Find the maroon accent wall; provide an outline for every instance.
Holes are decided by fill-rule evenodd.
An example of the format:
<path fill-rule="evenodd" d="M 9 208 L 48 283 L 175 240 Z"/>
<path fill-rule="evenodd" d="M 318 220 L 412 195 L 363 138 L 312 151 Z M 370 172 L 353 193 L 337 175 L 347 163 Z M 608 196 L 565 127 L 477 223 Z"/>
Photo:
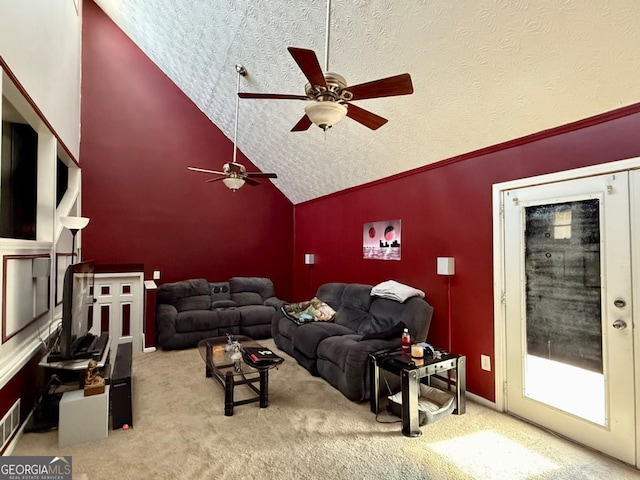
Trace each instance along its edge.
<path fill-rule="evenodd" d="M 151 279 L 153 270 L 161 270 L 161 283 L 201 277 L 213 281 L 226 280 L 232 276 L 264 276 L 272 278 L 279 297 L 290 298 L 292 290 L 293 205 L 268 179 L 255 187 L 246 185 L 234 194 L 220 182 L 205 183 L 209 175 L 187 171 L 189 165 L 221 170 L 223 164 L 232 160 L 233 144 L 121 30 L 92 1 L 86 0 L 83 9 L 82 94 L 80 162 L 82 169 L 82 213 L 92 220 L 83 232 L 83 257 L 104 264 L 144 264 L 145 278 Z M 239 151 L 238 158 L 251 172 L 258 169 Z M 220 73 L 221 81 L 235 82 L 236 71 Z M 147 332 L 153 331 L 152 318 L 147 317 Z"/>
<path fill-rule="evenodd" d="M 24 422 L 31 411 L 34 407 L 36 399 L 44 389 L 46 379 L 44 378 L 43 369 L 38 367 L 41 355 L 37 354 L 0 390 L 0 419 L 4 416 L 19 397 L 21 399 L 20 412 L 20 425 Z M 0 450 L 1 456 L 4 450 Z"/>
<path fill-rule="evenodd" d="M 494 401 L 494 374 L 480 369 L 480 354 L 494 355 L 491 185 L 525 177 L 640 156 L 640 114 L 636 106 L 456 158 L 295 206 L 267 181 L 262 187 L 245 187 L 234 195 L 220 184 L 204 184 L 206 176 L 186 171 L 187 164 L 218 168 L 232 157 L 232 144 L 124 34 L 90 1 L 84 2 L 81 165 L 83 169 L 83 214 L 92 219 L 83 236 L 84 257 L 103 263 L 143 263 L 147 279 L 153 270 L 162 270 L 162 282 L 201 276 L 215 281 L 235 275 L 270 275 L 280 297 L 294 301 L 310 298 L 320 284 L 334 280 L 374 284 L 391 278 L 423 289 L 435 310 L 428 341 L 436 345 L 447 345 L 447 278 L 436 275 L 436 257 L 451 256 L 456 258 L 456 275 L 451 278 L 452 316 L 452 350 L 467 355 L 467 383 L 469 391 Z M 402 219 L 402 261 L 362 260 L 362 225 L 367 221 Z M 304 253 L 315 253 L 315 266 L 304 266 Z M 241 153 L 239 159 L 250 169 L 255 168 Z"/>
<path fill-rule="evenodd" d="M 493 355 L 494 347 L 492 244 L 492 184 L 510 180 L 633 157 L 640 156 L 640 117 L 640 106 L 636 105 L 617 112 L 532 136 L 525 139 L 428 166 L 415 171 L 297 205 L 295 211 L 294 300 L 310 298 L 320 284 L 331 281 L 342 281 L 374 284 L 391 278 L 424 290 L 428 300 L 434 307 L 434 315 L 428 339 L 432 344 L 447 347 L 447 277 L 436 275 L 436 257 L 454 256 L 456 273 L 451 279 L 452 315 L 452 351 L 467 355 L 467 390 L 494 402 L 494 374 L 480 369 L 480 354 Z M 363 260 L 362 255 L 362 229 L 365 222 L 402 219 L 402 261 Z M 304 253 L 315 253 L 315 266 L 304 265 Z"/>

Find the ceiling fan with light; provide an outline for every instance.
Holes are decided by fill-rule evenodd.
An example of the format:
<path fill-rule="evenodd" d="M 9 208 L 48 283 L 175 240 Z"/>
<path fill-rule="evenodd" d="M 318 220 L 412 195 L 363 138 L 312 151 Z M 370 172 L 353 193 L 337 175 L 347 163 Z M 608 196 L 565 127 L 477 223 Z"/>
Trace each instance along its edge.
<path fill-rule="evenodd" d="M 277 174 L 273 173 L 253 172 L 247 172 L 245 166 L 236 162 L 237 152 L 237 138 L 238 122 L 239 97 L 236 98 L 236 109 L 234 139 L 233 162 L 225 163 L 221 172 L 203 168 L 188 166 L 188 170 L 222 176 L 218 178 L 213 178 L 206 181 L 208 183 L 221 180 L 230 190 L 235 191 L 242 187 L 246 183 L 251 186 L 255 186 L 261 183 L 254 178 L 277 178 Z M 239 90 L 240 76 L 244 76 L 248 73 L 243 66 L 238 64 L 236 70 L 238 75 L 237 80 L 237 93 Z"/>
<path fill-rule="evenodd" d="M 305 114 L 290 131 L 306 131 L 313 123 L 325 131 L 341 121 L 346 116 L 373 130 L 378 129 L 389 120 L 348 102 L 367 99 L 413 94 L 413 87 L 410 75 L 406 73 L 352 86 L 348 86 L 345 79 L 340 75 L 329 71 L 329 40 L 331 0 L 327 0 L 327 11 L 325 57 L 324 73 L 314 51 L 302 48 L 288 47 L 288 50 L 309 82 L 305 87 L 305 95 L 249 93 L 244 92 L 238 93 L 240 98 L 257 99 L 291 99 L 309 101 L 313 102 L 305 108 Z"/>

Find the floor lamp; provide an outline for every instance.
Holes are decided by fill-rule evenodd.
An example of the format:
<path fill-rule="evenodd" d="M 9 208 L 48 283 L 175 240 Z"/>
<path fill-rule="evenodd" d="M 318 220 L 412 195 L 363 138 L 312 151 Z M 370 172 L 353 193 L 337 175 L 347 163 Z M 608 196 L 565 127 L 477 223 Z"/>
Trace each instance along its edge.
<path fill-rule="evenodd" d="M 75 242 L 77 233 L 88 225 L 90 219 L 86 217 L 60 217 L 59 219 L 61 224 L 71 232 L 72 236 L 72 254 L 71 263 L 74 264 L 75 253 Z"/>

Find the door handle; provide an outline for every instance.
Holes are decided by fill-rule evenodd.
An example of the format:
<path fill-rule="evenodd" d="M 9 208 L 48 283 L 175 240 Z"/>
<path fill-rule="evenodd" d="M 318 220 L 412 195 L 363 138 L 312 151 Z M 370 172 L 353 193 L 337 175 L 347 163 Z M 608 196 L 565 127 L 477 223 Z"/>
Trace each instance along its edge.
<path fill-rule="evenodd" d="M 615 329 L 620 330 L 626 329 L 627 328 L 627 324 L 624 320 L 620 319 L 614 321 L 612 325 Z"/>

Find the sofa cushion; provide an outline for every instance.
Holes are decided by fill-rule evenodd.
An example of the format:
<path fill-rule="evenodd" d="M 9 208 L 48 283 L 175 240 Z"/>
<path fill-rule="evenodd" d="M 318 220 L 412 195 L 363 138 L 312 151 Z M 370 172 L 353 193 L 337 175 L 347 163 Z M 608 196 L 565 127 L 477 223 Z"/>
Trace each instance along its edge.
<path fill-rule="evenodd" d="M 262 297 L 258 293 L 248 292 L 241 292 L 237 293 L 231 293 L 232 300 L 239 306 L 262 305 L 263 301 Z"/>
<path fill-rule="evenodd" d="M 344 291 L 348 284 L 344 283 L 337 283 L 326 283 L 320 286 L 317 291 L 316 296 L 317 297 L 328 304 L 335 310 L 337 311 L 341 305 L 342 297 Z"/>
<path fill-rule="evenodd" d="M 345 287 L 342 295 L 341 304 L 342 306 L 367 312 L 369 310 L 371 302 L 371 285 L 355 284 L 350 284 Z"/>
<path fill-rule="evenodd" d="M 369 313 L 361 310 L 345 307 L 341 307 L 336 313 L 334 320 L 335 323 L 348 328 L 353 332 L 350 333 L 357 333 L 362 323 L 371 321 Z"/>
<path fill-rule="evenodd" d="M 219 328 L 219 318 L 216 311 L 206 310 L 190 310 L 192 311 L 181 312 L 176 316 L 175 326 L 176 332 L 183 333 L 187 332 L 211 330 Z"/>
<path fill-rule="evenodd" d="M 370 291 L 371 287 L 368 285 L 356 284 L 347 284 L 343 290 L 341 301 L 341 306 L 338 310 L 334 318 L 335 323 L 348 327 L 355 333 L 357 332 L 363 322 L 367 322 L 371 320 L 368 312 L 371 301 Z"/>
<path fill-rule="evenodd" d="M 276 328 L 277 333 L 282 336 L 290 340 L 293 338 L 295 331 L 299 326 L 286 317 L 282 316 L 277 316 L 273 321 Z"/>
<path fill-rule="evenodd" d="M 211 299 L 210 295 L 197 295 L 185 297 L 179 300 L 176 306 L 178 312 L 188 311 L 193 310 L 209 310 L 211 307 Z"/>
<path fill-rule="evenodd" d="M 241 317 L 241 322 L 242 326 L 249 326 L 266 324 L 270 326 L 275 310 L 271 307 L 260 305 L 247 305 L 245 306 L 238 307 Z"/>
<path fill-rule="evenodd" d="M 426 301 L 419 297 L 412 297 L 408 299 L 403 303 L 383 298 L 374 297 L 369 312 L 372 318 L 369 325 L 363 324 L 358 333 L 365 335 L 371 333 L 384 331 L 389 329 L 401 321 L 405 323 L 414 342 L 425 342 L 431 320 L 433 309 Z"/>
<path fill-rule="evenodd" d="M 317 350 L 320 343 L 329 337 L 353 334 L 353 331 L 341 325 L 329 322 L 319 322 L 303 325 L 297 328 L 293 335 L 293 344 L 295 348 L 304 354 L 308 359 L 315 359 L 317 356 Z"/>
<path fill-rule="evenodd" d="M 241 292 L 247 292 L 256 293 L 261 296 L 260 304 L 262 304 L 267 298 L 275 296 L 275 292 L 273 284 L 269 278 L 261 277 L 232 277 L 229 281 L 230 292 L 232 300 L 235 300 L 234 295 Z"/>
<path fill-rule="evenodd" d="M 405 322 L 400 321 L 388 329 L 383 331 L 379 331 L 371 332 L 364 334 L 360 341 L 373 340 L 388 340 L 401 339 L 403 332 L 406 327 Z M 364 327 L 362 330 L 365 331 Z"/>
<path fill-rule="evenodd" d="M 361 337 L 358 335 L 350 334 L 352 335 L 333 336 L 320 343 L 317 352 L 317 357 L 327 360 L 339 367 L 341 371 L 345 371 L 347 359 L 352 348 L 360 341 Z"/>
<path fill-rule="evenodd" d="M 211 308 L 214 309 L 219 308 L 223 308 L 236 307 L 237 305 L 234 301 L 230 300 L 217 300 L 211 302 Z"/>
<path fill-rule="evenodd" d="M 216 312 L 219 317 L 219 326 L 222 330 L 223 327 L 239 326 L 241 322 L 241 314 L 239 308 L 232 307 L 230 308 L 219 308 Z"/>
<path fill-rule="evenodd" d="M 161 284 L 157 291 L 157 303 L 169 304 L 177 307 L 180 300 L 185 297 L 209 294 L 209 286 L 207 280 L 203 279 L 190 279 L 177 282 Z"/>

